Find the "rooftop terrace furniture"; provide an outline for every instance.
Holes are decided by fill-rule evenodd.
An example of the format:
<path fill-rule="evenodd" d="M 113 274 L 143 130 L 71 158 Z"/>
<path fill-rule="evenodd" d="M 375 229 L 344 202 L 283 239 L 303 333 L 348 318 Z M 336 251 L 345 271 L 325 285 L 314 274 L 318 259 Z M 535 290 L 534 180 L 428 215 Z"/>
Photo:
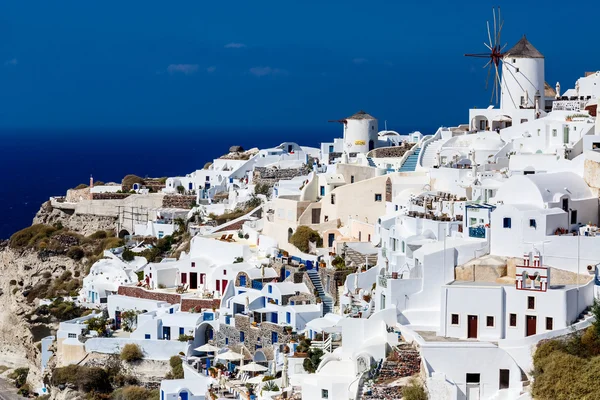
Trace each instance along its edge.
<path fill-rule="evenodd" d="M 219 238 L 216 240 L 225 241 L 227 237 L 227 236 L 228 235 L 224 234 Z"/>

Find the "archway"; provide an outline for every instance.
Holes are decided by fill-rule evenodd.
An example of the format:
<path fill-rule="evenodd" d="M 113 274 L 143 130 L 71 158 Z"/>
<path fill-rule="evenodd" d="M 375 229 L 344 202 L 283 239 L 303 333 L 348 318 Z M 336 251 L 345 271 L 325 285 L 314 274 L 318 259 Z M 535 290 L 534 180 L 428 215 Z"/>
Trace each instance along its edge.
<path fill-rule="evenodd" d="M 267 362 L 267 358 L 263 351 L 261 350 L 257 350 L 253 358 L 253 361 L 259 363 Z"/>
<path fill-rule="evenodd" d="M 291 240 L 291 238 L 293 234 L 293 230 L 294 229 L 290 228 L 288 230 L 288 244 Z"/>
<path fill-rule="evenodd" d="M 128 230 L 124 229 L 123 229 L 119 232 L 118 237 L 122 239 L 126 237 L 126 236 L 130 236 L 130 234 Z"/>
<path fill-rule="evenodd" d="M 369 151 L 374 149 L 374 142 L 375 141 L 371 140 L 369 142 Z"/>

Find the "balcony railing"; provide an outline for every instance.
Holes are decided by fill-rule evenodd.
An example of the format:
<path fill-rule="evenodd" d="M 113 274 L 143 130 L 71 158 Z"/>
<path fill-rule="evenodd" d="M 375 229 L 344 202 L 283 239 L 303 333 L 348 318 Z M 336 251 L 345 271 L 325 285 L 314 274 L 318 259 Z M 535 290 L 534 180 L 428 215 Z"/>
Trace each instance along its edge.
<path fill-rule="evenodd" d="M 553 104 L 552 111 L 580 111 L 584 109 L 586 104 L 587 104 L 587 100 L 557 100 L 552 103 Z"/>

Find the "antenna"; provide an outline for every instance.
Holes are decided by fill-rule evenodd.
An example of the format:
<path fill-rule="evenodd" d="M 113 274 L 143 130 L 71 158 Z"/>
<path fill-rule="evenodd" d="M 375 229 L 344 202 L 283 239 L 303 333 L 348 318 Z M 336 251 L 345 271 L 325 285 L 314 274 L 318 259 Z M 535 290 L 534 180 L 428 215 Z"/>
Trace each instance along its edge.
<path fill-rule="evenodd" d="M 385 128 L 384 128 L 386 132 L 387 130 L 387 120 L 385 120 L 384 123 Z"/>

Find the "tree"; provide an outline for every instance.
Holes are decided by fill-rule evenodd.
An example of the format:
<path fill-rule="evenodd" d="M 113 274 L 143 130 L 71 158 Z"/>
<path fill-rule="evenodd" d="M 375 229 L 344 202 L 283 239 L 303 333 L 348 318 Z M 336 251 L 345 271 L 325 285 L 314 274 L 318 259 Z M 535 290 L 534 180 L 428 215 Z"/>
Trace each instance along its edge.
<path fill-rule="evenodd" d="M 121 255 L 123 260 L 128 262 L 133 261 L 135 257 L 135 253 L 131 250 L 127 248 L 126 248 Z"/>
<path fill-rule="evenodd" d="M 297 231 L 293 233 L 290 239 L 290 243 L 297 247 L 301 251 L 308 254 L 309 248 L 309 242 L 317 242 L 317 246 L 320 247 L 322 246 L 322 239 L 319 233 L 307 226 L 298 226 Z"/>
<path fill-rule="evenodd" d="M 126 310 L 128 311 L 123 311 L 121 314 L 121 318 L 123 325 L 123 330 L 127 331 L 128 332 L 132 332 L 134 327 L 137 325 L 137 317 L 139 313 L 139 311 L 131 310 Z"/>
<path fill-rule="evenodd" d="M 309 355 L 305 358 L 303 362 L 303 366 L 306 371 L 310 373 L 315 373 L 321 361 L 321 359 L 324 353 L 321 349 L 309 348 L 307 354 Z"/>
<path fill-rule="evenodd" d="M 178 194 L 183 194 L 185 191 L 185 187 L 181 185 L 180 185 L 176 187 Z"/>

